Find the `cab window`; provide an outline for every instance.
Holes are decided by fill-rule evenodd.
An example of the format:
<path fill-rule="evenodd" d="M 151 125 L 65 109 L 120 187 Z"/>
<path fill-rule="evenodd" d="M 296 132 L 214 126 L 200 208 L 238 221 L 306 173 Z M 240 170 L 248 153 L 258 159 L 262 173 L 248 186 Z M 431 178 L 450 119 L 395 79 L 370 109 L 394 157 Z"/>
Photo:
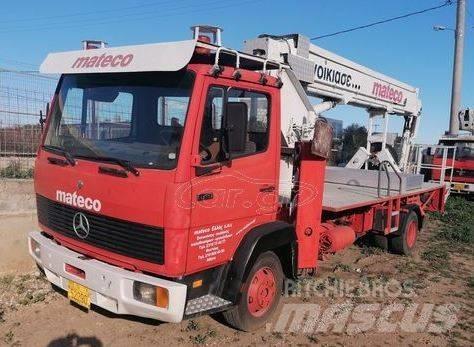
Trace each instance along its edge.
<path fill-rule="evenodd" d="M 248 120 L 247 125 L 247 139 L 245 151 L 241 153 L 233 153 L 233 157 L 243 156 L 259 152 L 266 150 L 268 143 L 268 97 L 264 94 L 261 93 L 236 89 L 230 89 L 228 93 L 228 102 L 244 102 L 247 106 L 247 116 Z"/>
<path fill-rule="evenodd" d="M 245 148 L 238 152 L 235 151 L 230 154 L 233 159 L 265 151 L 268 145 L 269 117 L 269 99 L 267 95 L 259 92 L 231 88 L 219 87 L 211 87 L 208 92 L 201 131 L 199 152 L 201 157 L 201 163 L 208 164 L 226 160 L 223 150 L 223 142 L 226 104 L 239 102 L 246 104 L 248 122 L 247 123 Z"/>

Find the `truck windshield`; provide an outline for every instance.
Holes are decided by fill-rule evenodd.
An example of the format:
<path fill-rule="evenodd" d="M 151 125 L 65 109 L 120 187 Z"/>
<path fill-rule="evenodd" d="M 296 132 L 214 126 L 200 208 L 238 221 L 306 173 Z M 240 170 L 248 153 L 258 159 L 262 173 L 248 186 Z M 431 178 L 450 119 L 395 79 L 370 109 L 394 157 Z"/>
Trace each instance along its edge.
<path fill-rule="evenodd" d="M 441 143 L 442 145 L 451 146 L 456 146 L 456 159 L 474 159 L 474 142 L 457 142 L 449 141 L 451 142 L 446 141 Z M 435 155 L 437 157 L 442 157 L 443 155 L 443 150 L 441 149 L 437 149 Z M 452 158 L 454 150 L 449 148 L 447 156 L 448 158 Z"/>
<path fill-rule="evenodd" d="M 194 80 L 194 73 L 187 71 L 172 72 L 125 73 L 101 74 L 64 75 L 60 83 L 58 96 L 53 109 L 48 132 L 44 144 L 62 149 L 75 157 L 96 160 L 106 157 L 128 161 L 136 167 L 162 169 L 171 169 L 176 166 L 181 140 Z"/>

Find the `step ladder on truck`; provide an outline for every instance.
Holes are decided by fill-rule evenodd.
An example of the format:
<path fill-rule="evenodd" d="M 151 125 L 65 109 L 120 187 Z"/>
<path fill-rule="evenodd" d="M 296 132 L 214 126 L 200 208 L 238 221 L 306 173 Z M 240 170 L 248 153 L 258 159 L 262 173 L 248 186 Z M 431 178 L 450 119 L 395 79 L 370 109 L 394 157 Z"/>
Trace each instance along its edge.
<path fill-rule="evenodd" d="M 47 119 L 35 166 L 35 184 L 40 230 L 29 235 L 30 253 L 49 281 L 66 291 L 69 299 L 87 308 L 95 305 L 117 314 L 125 314 L 176 322 L 198 315 L 221 312 L 231 325 L 241 330 L 252 330 L 262 326 L 278 311 L 284 279 L 316 274 L 320 258 L 345 248 L 364 235 L 371 234 L 392 251 L 404 254 L 412 253 L 426 211 L 443 211 L 446 191 L 444 185 L 423 183 L 421 176 L 399 173 L 400 163 L 394 163 L 386 153 L 367 153 L 358 160 L 378 162 L 379 170 L 366 171 L 354 168 L 327 168 L 325 162 L 331 147 L 331 128 L 317 114 L 343 103 L 368 109 L 370 114 L 397 115 L 406 118 L 406 143 L 412 142 L 420 109 L 416 89 L 312 45 L 303 35 L 263 36 L 246 42 L 243 53 L 221 45 L 221 28 L 198 26 L 193 28 L 194 40 L 124 47 L 108 47 L 49 54 L 40 68 L 42 73 L 62 74 Z M 323 98 L 320 104 L 312 105 L 308 96 Z"/>

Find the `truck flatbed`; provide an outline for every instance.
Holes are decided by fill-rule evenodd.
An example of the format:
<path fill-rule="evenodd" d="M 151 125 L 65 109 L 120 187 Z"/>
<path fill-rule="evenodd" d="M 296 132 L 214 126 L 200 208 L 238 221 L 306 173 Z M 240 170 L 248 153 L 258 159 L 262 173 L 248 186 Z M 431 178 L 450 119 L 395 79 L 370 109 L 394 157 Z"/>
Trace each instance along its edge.
<path fill-rule="evenodd" d="M 390 196 L 385 196 L 386 192 L 386 189 L 382 189 L 382 196 L 378 198 L 377 188 L 337 183 L 330 183 L 326 182 L 324 186 L 323 203 L 323 210 L 329 212 L 340 212 L 360 207 L 369 206 L 395 198 L 399 198 L 408 196 L 417 195 L 442 188 L 442 185 L 437 183 L 423 183 L 421 188 L 414 189 L 401 194 L 397 190 L 393 190 L 390 192 Z"/>

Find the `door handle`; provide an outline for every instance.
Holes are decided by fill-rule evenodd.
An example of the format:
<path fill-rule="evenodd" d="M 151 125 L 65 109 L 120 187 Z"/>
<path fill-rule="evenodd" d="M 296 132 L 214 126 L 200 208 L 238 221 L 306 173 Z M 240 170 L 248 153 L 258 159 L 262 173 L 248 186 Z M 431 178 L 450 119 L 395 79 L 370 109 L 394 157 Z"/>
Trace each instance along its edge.
<path fill-rule="evenodd" d="M 271 192 L 274 192 L 275 190 L 275 186 L 271 185 L 269 186 L 265 186 L 259 189 L 261 193 L 262 192 L 269 193 Z"/>
<path fill-rule="evenodd" d="M 205 193 L 202 193 L 197 195 L 197 201 L 201 201 L 214 199 L 213 198 L 213 193 L 209 192 Z"/>

